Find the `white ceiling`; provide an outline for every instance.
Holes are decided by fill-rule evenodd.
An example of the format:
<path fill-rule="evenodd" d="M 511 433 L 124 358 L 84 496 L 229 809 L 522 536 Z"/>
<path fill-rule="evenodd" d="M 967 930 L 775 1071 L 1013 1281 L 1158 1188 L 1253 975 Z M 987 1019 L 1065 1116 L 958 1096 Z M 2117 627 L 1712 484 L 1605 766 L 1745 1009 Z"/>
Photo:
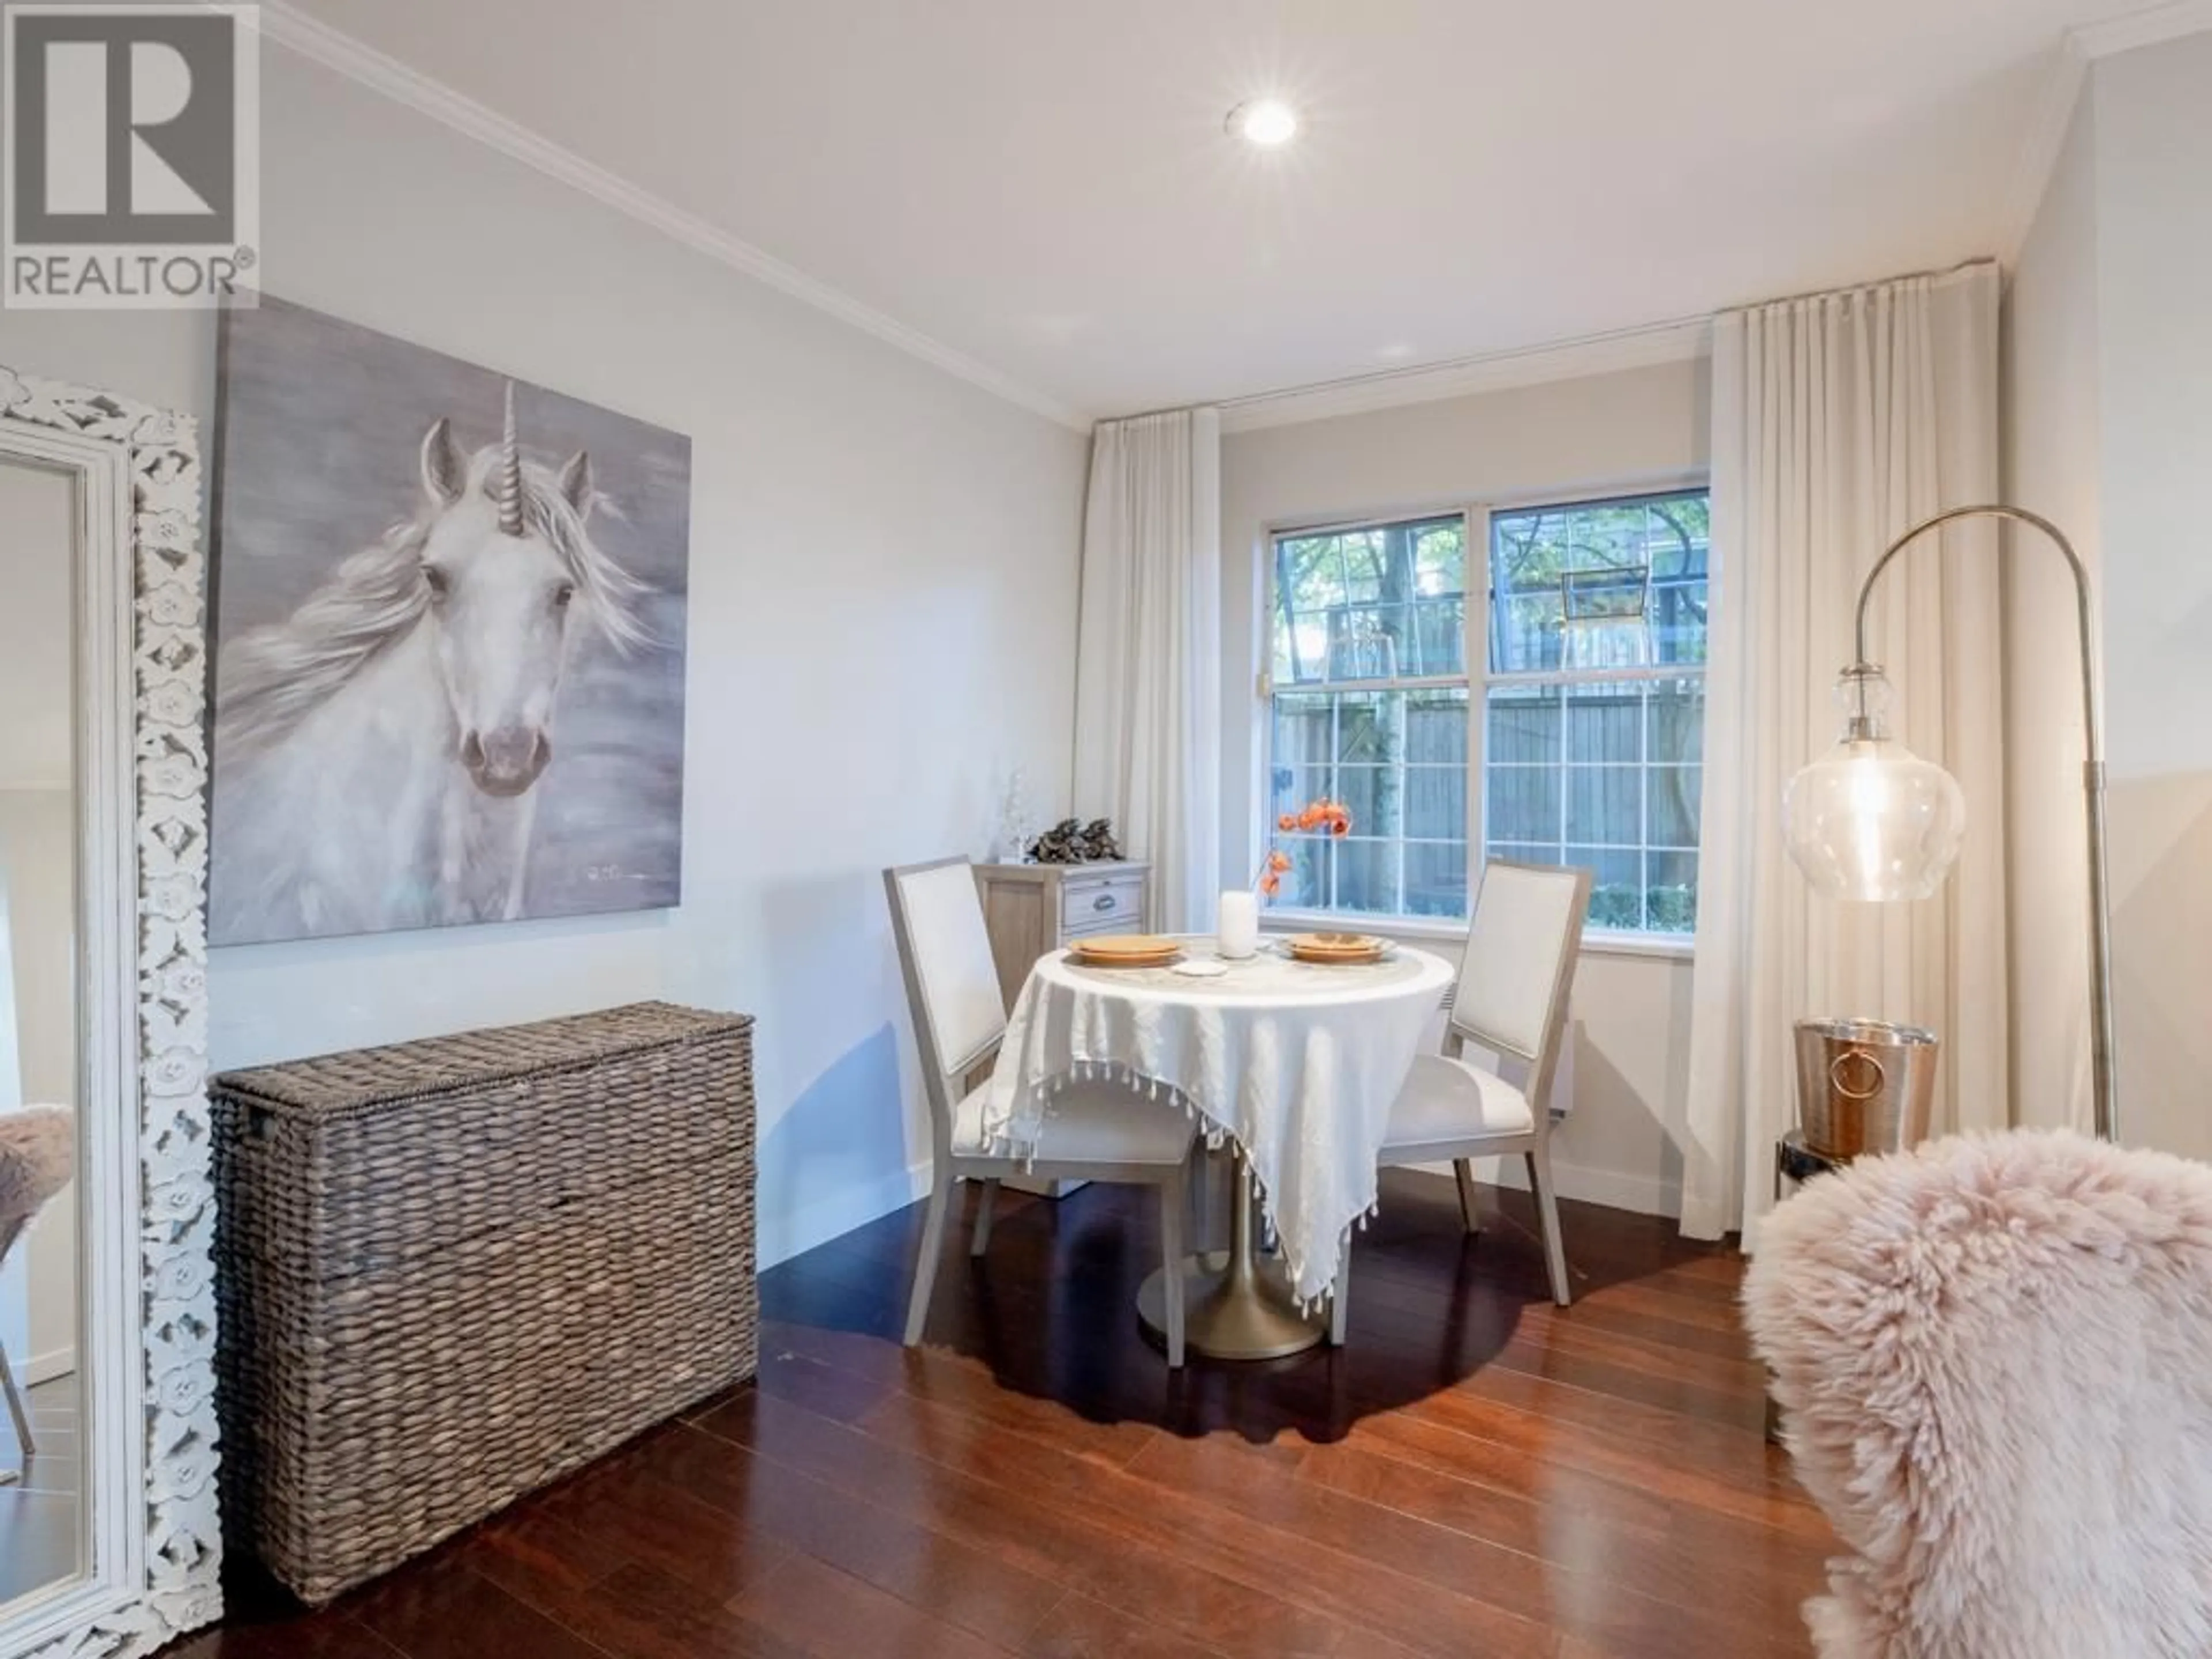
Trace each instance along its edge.
<path fill-rule="evenodd" d="M 1092 416 L 1220 398 L 1562 341 L 1702 314 L 1727 304 L 1926 268 L 2000 251 L 2069 29 L 2141 9 L 2141 0 L 655 0 L 550 8 L 539 0 L 294 0 L 294 6 L 1062 410 Z M 1283 152 L 1254 153 L 1222 131 L 1230 106 L 1263 91 L 1295 102 L 1305 131 Z"/>

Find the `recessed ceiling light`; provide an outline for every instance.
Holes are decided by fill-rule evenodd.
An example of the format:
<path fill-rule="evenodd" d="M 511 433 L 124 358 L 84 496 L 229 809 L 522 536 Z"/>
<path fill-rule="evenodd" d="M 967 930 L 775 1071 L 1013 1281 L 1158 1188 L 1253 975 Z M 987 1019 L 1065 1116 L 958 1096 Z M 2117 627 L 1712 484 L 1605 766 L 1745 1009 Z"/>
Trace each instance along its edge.
<path fill-rule="evenodd" d="M 1229 112 L 1224 128 L 1257 147 L 1273 148 L 1287 143 L 1298 131 L 1298 120 L 1296 112 L 1287 104 L 1275 98 L 1261 98 L 1243 102 Z"/>

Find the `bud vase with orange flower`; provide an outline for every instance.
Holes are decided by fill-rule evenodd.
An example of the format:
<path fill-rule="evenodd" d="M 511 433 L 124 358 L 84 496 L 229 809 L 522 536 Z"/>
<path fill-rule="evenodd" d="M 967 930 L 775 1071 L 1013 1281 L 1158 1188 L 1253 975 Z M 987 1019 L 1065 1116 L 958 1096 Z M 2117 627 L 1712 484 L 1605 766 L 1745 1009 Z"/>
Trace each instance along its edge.
<path fill-rule="evenodd" d="M 1285 812 L 1278 818 L 1276 828 L 1283 835 L 1326 833 L 1334 839 L 1349 835 L 1353 819 L 1344 804 L 1324 797 L 1315 800 L 1296 813 Z M 1270 847 L 1255 878 L 1255 888 L 1261 897 L 1272 899 L 1279 894 L 1283 877 L 1293 867 L 1291 855 L 1279 847 Z"/>
<path fill-rule="evenodd" d="M 1222 957 L 1241 960 L 1255 953 L 1258 942 L 1258 910 L 1261 901 L 1279 896 L 1284 876 L 1292 868 L 1291 854 L 1279 847 L 1270 846 L 1249 889 L 1228 890 L 1222 895 L 1218 925 L 1218 948 Z M 1312 802 L 1298 812 L 1282 814 L 1276 827 L 1283 835 L 1326 833 L 1334 838 L 1348 835 L 1352 823 L 1349 811 L 1339 802 L 1323 798 Z"/>

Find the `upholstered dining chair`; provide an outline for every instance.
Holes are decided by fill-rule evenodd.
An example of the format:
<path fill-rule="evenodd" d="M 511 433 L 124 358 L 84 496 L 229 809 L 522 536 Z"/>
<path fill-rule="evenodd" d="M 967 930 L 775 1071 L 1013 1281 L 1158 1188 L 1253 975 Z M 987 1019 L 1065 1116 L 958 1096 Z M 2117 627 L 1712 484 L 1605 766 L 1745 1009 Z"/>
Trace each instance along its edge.
<path fill-rule="evenodd" d="M 1550 1114 L 1546 1105 L 1562 1041 L 1593 878 L 1589 870 L 1492 860 L 1485 865 L 1459 975 L 1450 994 L 1442 1053 L 1420 1055 L 1393 1106 L 1378 1162 L 1383 1168 L 1449 1162 L 1455 1167 L 1463 1224 L 1469 1233 L 1480 1231 L 1471 1159 L 1518 1153 L 1524 1158 L 1540 1219 L 1552 1292 L 1558 1305 L 1569 1305 L 1571 1296 L 1549 1158 Z M 1468 1043 L 1525 1064 L 1525 1085 L 1520 1087 L 1464 1058 Z M 1331 1322 L 1335 1337 L 1342 1340 L 1345 1296 L 1341 1273 Z"/>
<path fill-rule="evenodd" d="M 1163 1255 L 1170 1267 L 1182 1257 L 1188 1168 L 1195 1133 L 1190 1119 L 1175 1107 L 1146 1098 L 1129 1085 L 1101 1080 L 1073 1080 L 1053 1098 L 1032 1162 L 991 1151 L 982 1127 L 986 1085 L 969 1091 L 965 1079 L 995 1057 L 1008 1018 L 971 863 L 963 857 L 884 871 L 890 908 L 919 1049 L 932 1122 L 933 1176 L 903 1340 L 911 1347 L 921 1340 L 955 1182 L 962 1178 L 983 1183 L 970 1248 L 975 1257 L 987 1252 L 999 1182 L 1008 1176 L 1140 1184 L 1159 1188 Z M 1183 1275 L 1165 1273 L 1165 1336 L 1169 1365 L 1184 1364 Z"/>
<path fill-rule="evenodd" d="M 41 1208 L 66 1186 L 74 1171 L 75 1124 L 72 1113 L 60 1108 L 37 1108 L 0 1115 L 0 1267 L 4 1266 L 15 1243 Z M 3 1394 L 24 1464 L 36 1453 L 29 1418 L 3 1346 L 0 1346 L 0 1394 Z M 0 1486 L 21 1478 L 15 1471 L 0 1471 Z"/>

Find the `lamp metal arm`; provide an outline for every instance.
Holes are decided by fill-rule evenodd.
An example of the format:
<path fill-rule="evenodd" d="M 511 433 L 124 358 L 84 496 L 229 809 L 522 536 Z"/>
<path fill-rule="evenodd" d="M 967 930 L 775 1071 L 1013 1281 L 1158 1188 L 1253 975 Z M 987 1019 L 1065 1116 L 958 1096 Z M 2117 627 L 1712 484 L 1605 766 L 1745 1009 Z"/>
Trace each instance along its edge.
<path fill-rule="evenodd" d="M 1855 623 L 1855 661 L 1847 673 L 1863 678 L 1875 672 L 1868 658 L 1869 607 L 1875 583 L 1898 556 L 1920 538 L 1958 520 L 1988 517 L 2025 525 L 2042 532 L 2063 554 L 2071 571 L 2075 587 L 2086 755 L 2083 772 L 2089 860 L 2092 999 L 2092 1073 L 2094 1130 L 2100 1139 L 2118 1139 L 2117 1079 L 2114 1050 L 2106 811 L 2106 770 L 2102 750 L 2100 705 L 2096 672 L 2096 638 L 2091 586 L 2086 567 L 2067 536 L 2051 520 L 2026 509 L 2003 505 L 1974 505 L 1946 511 L 1910 528 L 1890 544 L 1864 579 L 1858 595 Z"/>

